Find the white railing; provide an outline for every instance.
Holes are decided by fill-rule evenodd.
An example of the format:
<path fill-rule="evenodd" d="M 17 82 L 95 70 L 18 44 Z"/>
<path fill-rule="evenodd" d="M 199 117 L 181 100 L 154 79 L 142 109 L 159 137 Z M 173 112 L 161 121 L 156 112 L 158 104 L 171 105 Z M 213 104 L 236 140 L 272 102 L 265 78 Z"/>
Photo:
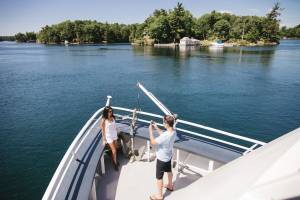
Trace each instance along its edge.
<path fill-rule="evenodd" d="M 223 139 L 221 139 L 203 134 L 188 130 L 180 128 L 176 128 L 178 131 L 199 137 L 207 139 L 211 141 L 212 141 L 224 144 L 241 149 L 246 153 L 250 152 L 256 147 L 259 145 L 262 146 L 266 144 L 266 143 L 261 141 L 242 136 L 231 133 L 217 129 L 206 126 L 199 124 L 179 119 L 177 121 L 177 125 L 182 124 L 206 130 L 233 138 L 241 141 L 248 142 L 252 144 L 250 147 L 235 143 L 227 141 Z M 136 111 L 137 114 L 163 119 L 163 116 L 147 112 L 140 111 Z M 126 112 L 133 113 L 134 110 L 120 107 L 113 107 L 113 109 Z M 136 120 L 138 121 L 146 123 L 150 123 L 150 121 L 139 118 Z M 163 126 L 163 124 L 157 123 L 157 125 L 162 126 Z M 132 117 L 128 115 L 127 118 L 132 119 Z M 122 115 L 118 115 L 121 116 L 122 118 Z"/>
<path fill-rule="evenodd" d="M 102 107 L 94 113 L 91 117 L 86 123 L 77 135 L 69 147 L 54 174 L 45 192 L 42 199 L 45 200 L 55 199 L 55 198 L 63 180 L 73 160 L 76 159 L 76 154 L 81 145 L 85 139 L 88 136 L 91 129 L 95 124 L 95 123 L 99 123 L 100 117 L 101 119 L 101 114 L 104 109 L 104 107 Z M 107 96 L 107 99 L 106 106 L 110 105 L 111 97 L 112 96 Z"/>

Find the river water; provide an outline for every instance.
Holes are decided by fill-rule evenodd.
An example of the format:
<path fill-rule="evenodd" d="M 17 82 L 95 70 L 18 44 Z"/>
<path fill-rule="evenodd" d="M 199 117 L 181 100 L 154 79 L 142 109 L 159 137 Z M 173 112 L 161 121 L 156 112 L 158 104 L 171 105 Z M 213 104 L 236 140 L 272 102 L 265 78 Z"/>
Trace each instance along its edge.
<path fill-rule="evenodd" d="M 12 42 L 0 42 L 0 179 L 0 199 L 40 199 L 62 157 L 79 130 L 93 113 L 105 104 L 107 94 L 113 96 L 113 105 L 131 108 L 139 107 L 143 110 L 161 114 L 151 101 L 136 89 L 136 82 L 140 81 L 174 112 L 181 118 L 238 134 L 268 142 L 298 127 L 300 123 L 300 40 L 287 40 L 275 47 L 254 47 L 226 48 L 222 50 L 205 48 L 189 49 L 176 49 L 145 47 L 133 47 L 129 45 L 54 46 L 34 44 L 19 44 Z"/>

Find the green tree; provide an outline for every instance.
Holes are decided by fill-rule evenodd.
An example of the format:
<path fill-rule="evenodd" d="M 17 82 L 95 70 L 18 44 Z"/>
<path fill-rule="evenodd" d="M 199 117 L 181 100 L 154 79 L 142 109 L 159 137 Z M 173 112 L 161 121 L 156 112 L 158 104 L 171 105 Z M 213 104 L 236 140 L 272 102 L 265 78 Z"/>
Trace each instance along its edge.
<path fill-rule="evenodd" d="M 169 14 L 169 22 L 171 31 L 171 35 L 172 37 L 174 42 L 178 42 L 181 38 L 186 36 L 188 37 L 193 36 L 193 32 L 192 28 L 194 25 L 194 20 L 192 15 L 189 11 L 185 10 L 182 4 L 183 3 L 177 3 L 177 5 Z"/>
<path fill-rule="evenodd" d="M 72 42 L 76 37 L 74 29 L 74 23 L 69 20 L 62 22 L 57 25 L 57 28 L 60 34 L 60 40 L 63 41 L 68 40 L 66 41 Z"/>
<path fill-rule="evenodd" d="M 222 19 L 218 21 L 214 24 L 214 31 L 217 37 L 224 40 L 228 40 L 229 38 L 230 24 L 227 20 L 223 19 Z"/>
<path fill-rule="evenodd" d="M 270 12 L 268 13 L 267 14 L 265 18 L 263 18 L 263 24 L 264 24 L 262 32 L 263 39 L 269 41 L 279 43 L 280 37 L 280 33 L 279 24 L 280 20 L 277 18 L 281 15 L 280 11 L 284 10 L 281 8 L 280 9 L 280 5 L 278 2 L 274 4 L 274 5 Z"/>
<path fill-rule="evenodd" d="M 144 34 L 144 30 L 146 26 L 146 24 L 145 23 L 139 24 L 135 23 L 137 24 L 130 25 L 130 31 L 129 40 L 130 42 L 134 42 L 136 40 L 141 40 L 143 38 Z"/>
<path fill-rule="evenodd" d="M 27 41 L 32 41 L 32 42 L 36 41 L 36 34 L 33 32 L 28 32 L 24 33 L 26 34 Z"/>
<path fill-rule="evenodd" d="M 251 42 L 255 42 L 261 39 L 262 39 L 263 24 L 263 20 L 261 17 L 253 16 L 249 16 L 245 17 L 245 24 L 244 39 Z"/>
<path fill-rule="evenodd" d="M 0 41 L 15 41 L 15 39 L 16 41 L 15 36 L 0 36 Z"/>
<path fill-rule="evenodd" d="M 293 38 L 300 38 L 300 24 L 294 27 L 288 28 L 285 26 L 282 27 L 280 31 L 282 37 Z"/>
<path fill-rule="evenodd" d="M 243 37 L 245 32 L 246 20 L 245 18 L 247 17 L 237 17 L 235 21 L 233 23 L 230 30 L 230 38 L 235 39 L 244 39 Z"/>
<path fill-rule="evenodd" d="M 74 27 L 75 41 L 81 43 L 83 43 L 85 40 L 84 36 L 84 32 L 83 30 L 85 22 L 80 20 L 75 20 L 74 23 Z"/>
<path fill-rule="evenodd" d="M 98 23 L 94 22 L 88 22 L 84 24 L 82 31 L 82 38 L 84 42 L 93 43 L 98 43 L 102 41 L 103 40 L 103 36 L 101 30 L 102 32 L 100 25 Z"/>
<path fill-rule="evenodd" d="M 15 36 L 16 41 L 19 42 L 26 42 L 27 40 L 27 38 L 25 34 L 21 33 L 17 33 Z"/>
<path fill-rule="evenodd" d="M 210 28 L 211 33 L 214 29 L 214 26 L 216 22 L 222 19 L 222 17 L 221 13 L 215 12 L 217 11 L 212 11 L 211 13 L 207 15 L 207 22 Z"/>
<path fill-rule="evenodd" d="M 194 28 L 195 32 L 195 36 L 198 38 L 206 40 L 206 38 L 207 40 L 210 32 L 211 32 L 210 21 L 210 14 L 205 14 L 203 15 L 197 19 Z"/>
<path fill-rule="evenodd" d="M 161 10 L 159 11 L 155 11 L 154 14 L 153 20 L 150 21 L 152 22 L 148 24 L 148 27 L 149 35 L 158 42 L 162 42 L 165 43 L 171 42 L 171 30 L 168 18 L 168 14 L 165 10 Z"/>

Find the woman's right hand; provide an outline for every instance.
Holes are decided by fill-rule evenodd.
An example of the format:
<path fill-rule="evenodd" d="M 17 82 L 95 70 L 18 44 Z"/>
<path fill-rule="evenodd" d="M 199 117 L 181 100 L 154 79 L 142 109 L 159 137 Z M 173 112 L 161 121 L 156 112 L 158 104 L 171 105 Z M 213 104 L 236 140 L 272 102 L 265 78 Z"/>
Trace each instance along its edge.
<path fill-rule="evenodd" d="M 104 146 L 107 142 L 106 139 L 103 139 L 102 142 Z"/>
<path fill-rule="evenodd" d="M 153 122 L 152 125 L 156 130 L 158 128 L 156 122 Z"/>

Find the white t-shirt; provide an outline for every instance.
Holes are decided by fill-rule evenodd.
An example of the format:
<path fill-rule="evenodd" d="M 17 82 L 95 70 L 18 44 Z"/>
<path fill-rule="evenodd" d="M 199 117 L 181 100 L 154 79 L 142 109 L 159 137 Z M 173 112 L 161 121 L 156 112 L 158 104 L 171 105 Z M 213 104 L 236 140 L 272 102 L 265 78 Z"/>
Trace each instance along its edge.
<path fill-rule="evenodd" d="M 157 158 L 158 159 L 164 162 L 167 162 L 171 160 L 173 153 L 173 147 L 176 137 L 176 132 L 174 129 L 173 133 L 169 133 L 168 131 L 163 132 L 159 137 L 155 138 L 155 141 L 157 145 L 157 150 L 156 154 Z"/>

